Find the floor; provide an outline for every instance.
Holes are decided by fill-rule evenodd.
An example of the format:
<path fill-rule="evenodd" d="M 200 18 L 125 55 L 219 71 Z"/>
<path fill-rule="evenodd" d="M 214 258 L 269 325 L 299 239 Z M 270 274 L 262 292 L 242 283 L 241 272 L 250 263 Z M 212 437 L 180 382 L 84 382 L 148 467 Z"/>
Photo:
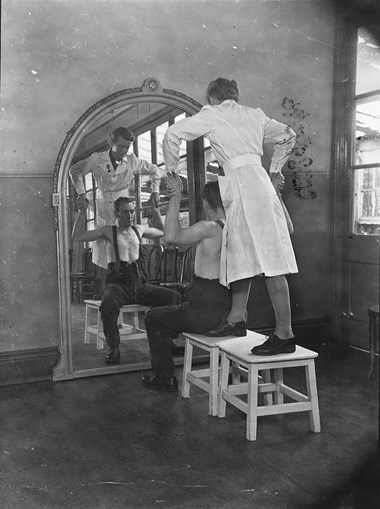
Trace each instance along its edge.
<path fill-rule="evenodd" d="M 378 367 L 372 383 L 367 380 L 368 354 L 355 350 L 323 346 L 318 350 L 317 371 L 322 430 L 320 434 L 310 432 L 307 414 L 291 414 L 259 418 L 257 442 L 248 442 L 245 438 L 245 415 L 228 404 L 226 418 L 208 417 L 207 394 L 196 388 L 192 389 L 190 399 L 184 400 L 178 395 L 146 390 L 141 384 L 142 371 L 53 383 L 49 382 L 1 387 L 0 413 L 1 425 L 0 508 L 5 509 L 52 509 L 56 508 L 85 509 L 150 508 L 154 507 L 211 509 L 270 508 L 280 509 L 311 508 L 378 508 L 380 502 L 378 448 Z M 293 369 L 288 380 L 297 387 L 303 383 L 300 371 Z M 181 370 L 178 366 L 177 375 L 181 383 Z"/>

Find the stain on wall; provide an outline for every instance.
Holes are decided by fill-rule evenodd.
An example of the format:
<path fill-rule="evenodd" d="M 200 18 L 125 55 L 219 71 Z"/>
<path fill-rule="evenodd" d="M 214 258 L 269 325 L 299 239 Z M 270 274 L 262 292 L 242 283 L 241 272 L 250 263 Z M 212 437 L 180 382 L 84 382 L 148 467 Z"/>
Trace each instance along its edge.
<path fill-rule="evenodd" d="M 297 138 L 296 143 L 289 158 L 287 165 L 289 169 L 293 171 L 293 179 L 292 181 L 294 193 L 298 199 L 305 200 L 316 199 L 317 193 L 312 188 L 312 172 L 310 168 L 313 163 L 313 159 L 309 155 L 309 149 L 312 144 L 310 119 L 310 114 L 303 109 L 300 103 L 292 99 L 285 97 L 282 103 L 282 108 L 286 111 L 282 112 L 287 124 L 295 131 Z"/>

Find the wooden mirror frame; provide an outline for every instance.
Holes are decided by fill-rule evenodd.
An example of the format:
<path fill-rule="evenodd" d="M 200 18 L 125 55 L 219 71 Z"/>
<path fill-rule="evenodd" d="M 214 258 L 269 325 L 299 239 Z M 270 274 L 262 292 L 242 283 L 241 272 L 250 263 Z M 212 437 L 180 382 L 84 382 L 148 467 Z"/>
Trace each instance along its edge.
<path fill-rule="evenodd" d="M 195 114 L 201 109 L 202 105 L 191 98 L 177 91 L 162 88 L 159 80 L 153 77 L 146 78 L 141 87 L 125 89 L 114 93 L 100 100 L 94 104 L 79 118 L 68 132 L 58 154 L 54 169 L 53 190 L 54 224 L 56 234 L 58 273 L 60 325 L 61 336 L 60 341 L 60 359 L 53 371 L 53 380 L 58 381 L 103 374 L 123 372 L 128 370 L 127 365 L 104 366 L 104 368 L 89 370 L 83 369 L 75 371 L 73 364 L 71 336 L 71 296 L 70 287 L 69 240 L 71 234 L 68 230 L 66 192 L 70 166 L 74 155 L 84 135 L 89 132 L 102 114 L 114 108 L 130 104 L 143 102 L 158 103 L 179 108 L 191 115 Z"/>

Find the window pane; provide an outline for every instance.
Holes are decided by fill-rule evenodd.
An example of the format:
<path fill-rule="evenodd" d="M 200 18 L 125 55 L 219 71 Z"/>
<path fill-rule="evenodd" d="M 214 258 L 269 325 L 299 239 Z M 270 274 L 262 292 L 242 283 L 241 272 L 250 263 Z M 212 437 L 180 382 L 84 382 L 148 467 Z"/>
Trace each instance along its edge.
<path fill-rule="evenodd" d="M 181 157 L 186 154 L 187 150 L 186 149 L 186 142 L 183 140 L 180 146 L 179 156 Z M 174 118 L 174 121 L 175 123 L 182 119 L 186 118 L 186 114 L 184 113 L 182 113 Z"/>
<path fill-rule="evenodd" d="M 89 173 L 85 175 L 85 188 L 87 192 L 93 188 L 93 180 L 92 173 Z"/>
<path fill-rule="evenodd" d="M 356 131 L 355 136 L 356 140 L 355 147 L 355 152 L 354 165 L 371 164 L 380 162 L 380 94 L 377 94 L 370 97 L 356 101 Z"/>
<path fill-rule="evenodd" d="M 162 124 L 156 128 L 157 151 L 157 164 L 160 164 L 164 162 L 162 147 L 162 142 L 165 134 L 169 126 L 169 122 L 164 122 L 166 123 Z"/>
<path fill-rule="evenodd" d="M 373 234 L 380 235 L 380 167 L 376 168 L 365 168 L 354 171 L 354 218 L 353 231 L 357 234 L 368 235 Z"/>
<path fill-rule="evenodd" d="M 150 131 L 148 131 L 138 136 L 138 147 L 139 159 L 141 159 L 147 161 L 151 163 L 152 162 L 151 149 L 151 136 Z"/>
<path fill-rule="evenodd" d="M 358 31 L 358 45 L 357 58 L 356 95 L 376 90 L 380 88 L 380 48 L 379 44 L 373 36 L 364 28 L 360 28 Z"/>

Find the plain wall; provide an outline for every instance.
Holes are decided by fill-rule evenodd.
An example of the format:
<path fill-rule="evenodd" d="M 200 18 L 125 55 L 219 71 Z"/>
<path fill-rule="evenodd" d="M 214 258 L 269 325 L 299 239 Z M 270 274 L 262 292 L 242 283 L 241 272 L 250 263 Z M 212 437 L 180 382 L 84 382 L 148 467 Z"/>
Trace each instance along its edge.
<path fill-rule="evenodd" d="M 262 108 L 269 116 L 299 128 L 301 119 L 289 116 L 282 103 L 286 97 L 298 103 L 306 114 L 303 124 L 311 139 L 306 153 L 314 162 L 307 170 L 312 174 L 311 190 L 317 194 L 301 196 L 299 191 L 308 176 L 302 168 L 302 156 L 297 159 L 295 186 L 293 172 L 285 167 L 287 180 L 284 198 L 295 225 L 293 240 L 300 273 L 290 277 L 294 322 L 325 320 L 329 318 L 330 266 L 330 182 L 331 162 L 334 18 L 329 1 L 313 0 L 266 1 L 262 0 L 223 1 L 173 0 L 81 0 L 2 0 L 2 103 L 0 172 L 1 272 L 0 306 L 1 316 L 1 352 L 48 347 L 59 344 L 59 293 L 57 275 L 56 243 L 51 200 L 54 167 L 58 152 L 67 132 L 81 115 L 95 102 L 117 90 L 141 86 L 145 78 L 153 76 L 159 79 L 163 87 L 181 92 L 204 105 L 206 84 L 219 76 L 238 80 L 241 104 Z M 249 325 L 266 327 L 273 324 L 273 315 L 261 281 L 256 281 L 250 301 Z"/>

